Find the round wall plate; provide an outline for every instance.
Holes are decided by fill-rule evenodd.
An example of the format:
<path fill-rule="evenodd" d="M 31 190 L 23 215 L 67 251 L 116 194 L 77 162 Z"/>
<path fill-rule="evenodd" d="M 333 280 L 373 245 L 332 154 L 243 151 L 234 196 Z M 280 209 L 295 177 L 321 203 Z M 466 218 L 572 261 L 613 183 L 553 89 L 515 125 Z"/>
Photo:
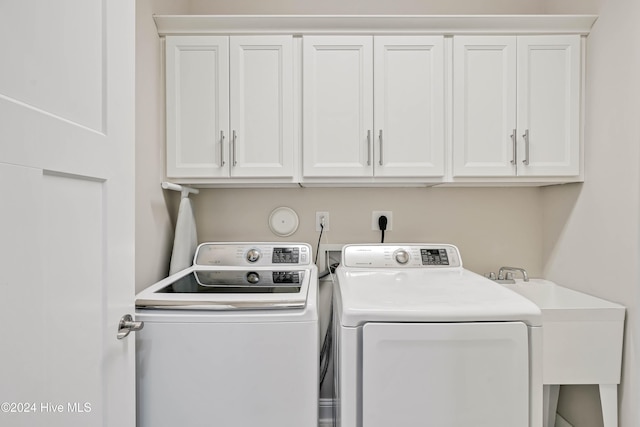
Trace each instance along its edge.
<path fill-rule="evenodd" d="M 296 232 L 299 224 L 298 216 L 294 210 L 288 207 L 278 207 L 272 211 L 269 217 L 269 227 L 273 233 L 281 237 L 286 237 L 291 235 Z"/>

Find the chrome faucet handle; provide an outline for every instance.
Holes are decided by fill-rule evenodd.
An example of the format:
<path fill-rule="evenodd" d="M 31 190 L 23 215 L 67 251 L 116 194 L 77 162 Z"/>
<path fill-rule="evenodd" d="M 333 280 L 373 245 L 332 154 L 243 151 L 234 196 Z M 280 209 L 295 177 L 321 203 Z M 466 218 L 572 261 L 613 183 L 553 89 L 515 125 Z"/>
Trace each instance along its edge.
<path fill-rule="evenodd" d="M 529 279 L 527 272 L 524 268 L 502 266 L 499 270 L 498 276 L 504 276 L 505 271 L 516 272 L 520 272 L 522 275 L 524 281 L 528 283 Z"/>

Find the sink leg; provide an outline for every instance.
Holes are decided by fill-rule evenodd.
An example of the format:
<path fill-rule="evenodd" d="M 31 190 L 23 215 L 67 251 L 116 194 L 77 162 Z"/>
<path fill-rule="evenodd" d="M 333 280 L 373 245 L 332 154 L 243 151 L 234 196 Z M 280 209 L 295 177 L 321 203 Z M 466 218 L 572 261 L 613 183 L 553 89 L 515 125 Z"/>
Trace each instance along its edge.
<path fill-rule="evenodd" d="M 555 427 L 555 422 L 559 392 L 560 385 L 544 385 L 543 388 L 544 404 L 544 412 L 543 427 Z"/>
<path fill-rule="evenodd" d="M 618 427 L 618 413 L 617 390 L 617 384 L 599 384 L 600 397 L 603 416 L 603 427 Z"/>

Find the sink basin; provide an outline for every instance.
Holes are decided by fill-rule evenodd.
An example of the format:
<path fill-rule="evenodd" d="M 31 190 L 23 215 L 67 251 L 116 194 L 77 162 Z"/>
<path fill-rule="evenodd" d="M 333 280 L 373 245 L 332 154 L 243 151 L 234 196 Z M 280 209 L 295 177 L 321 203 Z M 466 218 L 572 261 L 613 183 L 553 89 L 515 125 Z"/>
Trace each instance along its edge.
<path fill-rule="evenodd" d="M 540 279 L 531 279 L 527 282 L 517 279 L 515 284 L 502 284 L 506 287 L 533 301 L 542 310 L 543 332 L 543 384 L 618 384 L 620 379 L 625 308 L 618 304 L 560 286 L 551 281 Z"/>

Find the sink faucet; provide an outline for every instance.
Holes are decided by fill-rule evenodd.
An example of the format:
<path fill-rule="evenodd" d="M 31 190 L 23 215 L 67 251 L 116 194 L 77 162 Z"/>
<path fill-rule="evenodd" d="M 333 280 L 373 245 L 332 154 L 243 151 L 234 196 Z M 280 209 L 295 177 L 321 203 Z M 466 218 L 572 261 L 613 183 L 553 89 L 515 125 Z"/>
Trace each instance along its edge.
<path fill-rule="evenodd" d="M 521 272 L 522 275 L 525 282 L 529 282 L 529 278 L 527 273 L 525 269 L 516 267 L 508 267 L 504 266 L 499 269 L 498 276 L 498 278 L 501 279 L 505 277 L 505 272 L 508 271 L 513 273 L 514 272 Z"/>

